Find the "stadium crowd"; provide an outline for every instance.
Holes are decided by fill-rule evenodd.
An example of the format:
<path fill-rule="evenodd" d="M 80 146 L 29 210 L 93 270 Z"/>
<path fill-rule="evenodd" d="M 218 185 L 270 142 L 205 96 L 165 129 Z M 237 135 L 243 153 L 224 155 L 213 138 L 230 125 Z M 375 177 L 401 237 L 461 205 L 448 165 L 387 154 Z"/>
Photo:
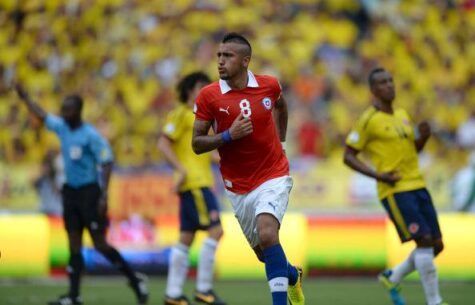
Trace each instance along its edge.
<path fill-rule="evenodd" d="M 78 0 L 65 2 L 57 0 L 8 0 L 0 2 L 0 161 L 21 163 L 39 162 L 50 148 L 59 144 L 41 129 L 27 129 L 27 124 L 40 125 L 20 107 L 13 91 L 9 89 L 13 82 L 20 81 L 47 110 L 58 112 L 61 98 L 67 93 L 78 92 L 86 99 L 85 119 L 94 123 L 111 141 L 120 166 L 146 166 L 159 160 L 155 143 L 166 113 L 176 104 L 175 81 L 185 73 L 202 69 L 217 79 L 215 52 L 223 33 L 233 30 L 247 35 L 253 41 L 254 53 L 251 69 L 258 73 L 275 75 L 280 79 L 290 105 L 289 153 L 293 156 L 310 156 L 320 158 L 340 157 L 343 140 L 356 116 L 369 105 L 371 98 L 367 88 L 367 72 L 375 66 L 384 66 L 393 73 L 398 90 L 397 105 L 407 108 L 415 121 L 429 120 L 436 134 L 428 149 L 429 154 L 463 164 L 465 155 L 457 142 L 457 129 L 470 119 L 471 110 L 475 107 L 475 0 L 404 1 L 298 0 L 293 1 L 277 0 L 266 1 L 254 0 L 187 0 L 165 1 L 130 0 Z"/>

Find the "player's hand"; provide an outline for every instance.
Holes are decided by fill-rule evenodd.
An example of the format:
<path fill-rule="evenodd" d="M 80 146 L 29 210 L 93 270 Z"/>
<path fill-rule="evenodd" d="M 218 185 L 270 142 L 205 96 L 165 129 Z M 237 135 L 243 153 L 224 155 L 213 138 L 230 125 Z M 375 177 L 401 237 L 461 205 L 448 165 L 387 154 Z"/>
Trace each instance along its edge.
<path fill-rule="evenodd" d="M 15 85 L 15 90 L 20 98 L 23 100 L 25 100 L 29 98 L 28 94 L 21 84 L 17 83 Z"/>
<path fill-rule="evenodd" d="M 421 138 L 425 138 L 425 139 L 430 137 L 431 133 L 431 129 L 430 124 L 426 121 L 424 121 L 418 124 L 418 131 Z"/>
<path fill-rule="evenodd" d="M 101 216 L 105 216 L 107 215 L 108 203 L 108 196 L 107 192 L 103 192 L 99 201 L 98 210 L 99 215 Z"/>
<path fill-rule="evenodd" d="M 185 182 L 186 181 L 187 173 L 185 170 L 179 170 L 178 173 L 178 178 L 176 182 L 174 187 L 174 191 L 177 193 L 179 193 L 181 188 Z"/>
<path fill-rule="evenodd" d="M 394 186 L 401 178 L 401 176 L 395 171 L 392 171 L 388 172 L 378 173 L 376 178 L 377 180 L 388 184 L 392 186 Z"/>
<path fill-rule="evenodd" d="M 237 118 L 234 121 L 231 126 L 229 130 L 231 137 L 232 140 L 236 140 L 244 137 L 252 133 L 253 131 L 252 123 L 250 119 L 243 116 L 242 111 Z"/>

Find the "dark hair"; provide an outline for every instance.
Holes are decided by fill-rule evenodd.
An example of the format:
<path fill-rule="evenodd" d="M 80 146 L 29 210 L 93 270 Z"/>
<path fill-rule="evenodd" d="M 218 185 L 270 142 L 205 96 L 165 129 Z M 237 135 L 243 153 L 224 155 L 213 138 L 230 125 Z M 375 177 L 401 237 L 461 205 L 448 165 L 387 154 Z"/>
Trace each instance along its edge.
<path fill-rule="evenodd" d="M 249 54 L 247 55 L 251 55 L 252 53 L 252 48 L 248 40 L 243 36 L 239 34 L 234 32 L 229 32 L 231 33 L 227 33 L 222 40 L 222 43 L 234 42 L 235 43 L 242 44 L 247 46 L 249 50 Z"/>
<path fill-rule="evenodd" d="M 81 112 L 83 107 L 83 101 L 82 97 L 78 94 L 72 94 L 67 96 L 66 96 L 64 100 L 71 100 L 74 104 L 78 111 Z"/>
<path fill-rule="evenodd" d="M 385 69 L 381 67 L 377 67 L 377 68 L 372 69 L 369 74 L 368 79 L 369 86 L 372 87 L 372 86 L 374 82 L 374 78 L 375 74 L 386 71 Z"/>
<path fill-rule="evenodd" d="M 189 95 L 191 90 L 195 87 L 197 83 L 202 82 L 207 84 L 211 82 L 209 76 L 204 73 L 200 71 L 186 75 L 184 78 L 183 77 L 180 81 L 177 86 L 177 90 L 179 94 L 179 98 L 180 102 L 185 103 L 188 101 Z"/>

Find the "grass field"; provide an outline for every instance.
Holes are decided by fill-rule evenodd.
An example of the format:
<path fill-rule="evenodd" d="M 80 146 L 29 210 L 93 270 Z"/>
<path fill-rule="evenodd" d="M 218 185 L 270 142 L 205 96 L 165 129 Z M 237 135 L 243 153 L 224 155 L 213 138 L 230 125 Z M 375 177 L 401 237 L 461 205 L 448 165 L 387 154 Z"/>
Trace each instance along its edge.
<path fill-rule="evenodd" d="M 303 281 L 307 301 L 307 305 L 380 305 L 391 304 L 384 291 L 375 280 L 368 278 L 329 278 L 307 280 Z M 0 280 L 0 305 L 15 304 L 45 304 L 49 300 L 64 292 L 66 288 L 66 280 L 48 280 L 10 281 Z M 135 300 L 131 292 L 120 278 L 96 278 L 86 277 L 84 281 L 83 294 L 84 305 L 130 305 L 135 304 Z M 231 305 L 270 305 L 268 286 L 264 281 L 221 281 L 216 284 L 216 291 Z M 475 304 L 475 283 L 443 282 L 440 287 L 444 298 L 452 305 L 464 305 Z M 422 289 L 418 282 L 409 282 L 403 286 L 403 293 L 406 298 L 408 305 L 425 305 Z M 165 282 L 164 278 L 151 278 L 150 282 L 151 294 L 150 304 L 162 304 Z M 190 296 L 194 287 L 189 283 L 184 291 Z"/>

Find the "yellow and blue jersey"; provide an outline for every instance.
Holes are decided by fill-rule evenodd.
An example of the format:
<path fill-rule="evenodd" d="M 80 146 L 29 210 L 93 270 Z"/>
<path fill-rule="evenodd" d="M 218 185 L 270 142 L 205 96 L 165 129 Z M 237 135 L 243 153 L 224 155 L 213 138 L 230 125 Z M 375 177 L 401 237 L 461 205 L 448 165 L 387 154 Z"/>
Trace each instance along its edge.
<path fill-rule="evenodd" d="M 167 137 L 172 141 L 172 148 L 177 157 L 187 172 L 186 180 L 179 191 L 181 192 L 206 187 L 212 187 L 214 182 L 213 175 L 211 168 L 211 153 L 196 155 L 192 149 L 192 135 L 194 120 L 194 115 L 192 110 L 186 105 L 182 104 L 177 107 L 168 114 L 162 132 Z"/>
<path fill-rule="evenodd" d="M 364 112 L 352 129 L 346 140 L 346 144 L 351 147 L 368 155 L 375 168 L 379 172 L 397 171 L 401 178 L 394 186 L 378 181 L 378 195 L 380 199 L 385 198 L 394 193 L 415 190 L 425 187 L 425 182 L 419 168 L 417 151 L 415 145 L 415 137 L 413 127 L 410 118 L 404 109 L 396 109 L 393 114 L 383 112 L 371 107 Z"/>

